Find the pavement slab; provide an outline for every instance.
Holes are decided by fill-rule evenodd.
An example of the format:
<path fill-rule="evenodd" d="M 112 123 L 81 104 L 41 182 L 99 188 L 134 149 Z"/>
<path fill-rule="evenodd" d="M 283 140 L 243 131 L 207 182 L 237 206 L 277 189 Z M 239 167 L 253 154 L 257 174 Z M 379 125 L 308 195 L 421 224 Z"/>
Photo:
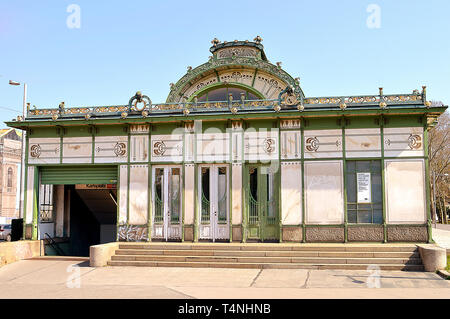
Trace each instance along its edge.
<path fill-rule="evenodd" d="M 394 271 L 380 271 L 375 268 L 367 270 L 264 269 L 181 268 L 147 267 L 89 267 L 87 262 L 71 260 L 22 260 L 0 268 L 0 298 L 136 298 L 310 298 L 450 298 L 450 282 L 433 273 Z"/>

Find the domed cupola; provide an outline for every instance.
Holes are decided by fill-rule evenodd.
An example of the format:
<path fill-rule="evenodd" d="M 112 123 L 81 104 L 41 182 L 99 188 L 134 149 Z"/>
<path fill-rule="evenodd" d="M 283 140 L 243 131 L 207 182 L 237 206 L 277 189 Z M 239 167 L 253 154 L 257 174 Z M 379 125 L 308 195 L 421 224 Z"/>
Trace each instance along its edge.
<path fill-rule="evenodd" d="M 275 65 L 270 63 L 265 55 L 261 37 L 257 36 L 253 41 L 243 41 L 221 42 L 216 38 L 211 41 L 212 45 L 210 49 L 212 55 L 207 62 L 195 68 L 189 67 L 187 73 L 175 84 L 171 83 L 171 90 L 166 102 L 171 103 L 197 101 L 201 102 L 208 101 L 226 101 L 231 98 L 235 100 L 246 100 L 277 99 L 281 93 L 288 102 L 292 104 L 304 98 L 303 92 L 300 87 L 298 78 L 294 79 L 281 68 L 281 61 Z"/>

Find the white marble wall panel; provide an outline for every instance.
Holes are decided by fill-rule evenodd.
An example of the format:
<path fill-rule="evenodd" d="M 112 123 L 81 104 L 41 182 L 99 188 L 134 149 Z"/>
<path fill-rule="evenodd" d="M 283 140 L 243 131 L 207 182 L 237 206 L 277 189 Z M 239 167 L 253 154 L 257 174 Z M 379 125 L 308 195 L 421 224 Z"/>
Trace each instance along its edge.
<path fill-rule="evenodd" d="M 232 225 L 238 225 L 242 224 L 242 164 L 233 164 L 232 167 Z"/>
<path fill-rule="evenodd" d="M 370 128 L 366 129 L 345 129 L 345 139 L 346 157 L 350 158 L 355 157 L 381 157 L 381 137 L 379 128 Z"/>
<path fill-rule="evenodd" d="M 119 191 L 118 195 L 119 205 L 119 224 L 126 224 L 127 222 L 127 205 L 128 183 L 128 169 L 127 165 L 120 165 L 119 174 Z"/>
<path fill-rule="evenodd" d="M 130 161 L 133 162 L 144 162 L 148 161 L 149 136 L 147 135 L 131 135 L 130 140 Z"/>
<path fill-rule="evenodd" d="M 186 164 L 185 167 L 185 211 L 184 222 L 186 225 L 190 225 L 194 224 L 194 195 L 195 173 L 195 169 L 194 164 Z"/>
<path fill-rule="evenodd" d="M 25 196 L 27 203 L 26 201 L 25 214 L 25 222 L 26 224 L 30 224 L 33 222 L 33 218 L 34 196 L 33 197 L 34 189 L 34 177 L 35 167 L 33 166 L 28 166 L 27 171 L 27 175 L 26 192 Z"/>
<path fill-rule="evenodd" d="M 229 159 L 229 134 L 225 133 L 201 133 L 196 135 L 197 141 L 197 161 L 214 162 L 221 162 L 225 161 Z"/>
<path fill-rule="evenodd" d="M 241 161 L 242 159 L 242 136 L 243 132 L 241 131 L 236 131 L 238 132 L 233 131 L 232 136 L 232 146 L 231 153 L 232 151 L 231 157 L 232 155 L 232 161 Z"/>
<path fill-rule="evenodd" d="M 195 138 L 194 134 L 188 133 L 189 134 L 185 134 L 185 143 L 184 141 L 185 149 L 185 161 L 194 161 L 194 144 Z"/>
<path fill-rule="evenodd" d="M 127 162 L 128 158 L 128 136 L 99 136 L 95 137 L 94 154 L 94 163 L 116 163 Z"/>
<path fill-rule="evenodd" d="M 343 165 L 342 161 L 316 161 L 312 162 L 305 162 L 305 186 L 306 224 L 342 224 L 344 221 L 344 198 L 343 175 Z"/>
<path fill-rule="evenodd" d="M 151 135 L 151 150 L 150 148 L 151 155 L 151 161 L 156 162 L 169 162 L 178 163 L 182 162 L 183 156 L 183 134 L 173 134 L 169 135 Z"/>
<path fill-rule="evenodd" d="M 405 128 L 384 128 L 384 145 L 385 157 L 394 157 L 417 156 L 423 156 L 424 152 L 423 145 L 424 147 L 423 134 L 423 127 L 409 127 Z"/>
<path fill-rule="evenodd" d="M 337 158 L 342 157 L 342 130 L 339 129 L 335 130 L 304 130 L 304 158 Z"/>
<path fill-rule="evenodd" d="M 281 198 L 282 220 L 282 225 L 298 225 L 302 223 L 302 194 L 301 171 L 301 163 L 297 162 L 282 162 L 281 167 Z"/>
<path fill-rule="evenodd" d="M 301 134 L 300 130 L 296 131 L 281 131 L 281 159 L 297 159 L 301 158 Z"/>
<path fill-rule="evenodd" d="M 244 132 L 244 159 L 247 161 L 263 161 L 278 160 L 279 149 L 278 140 L 278 130 L 264 130 L 258 131 L 252 130 L 248 130 Z"/>
<path fill-rule="evenodd" d="M 92 163 L 92 137 L 63 137 L 63 156 L 62 163 Z"/>
<path fill-rule="evenodd" d="M 59 138 L 29 138 L 28 149 L 28 163 L 33 164 L 45 164 L 60 163 L 60 155 L 61 147 L 60 143 L 61 139 Z"/>
<path fill-rule="evenodd" d="M 426 209 L 425 205 L 426 201 L 424 160 L 419 159 L 415 160 L 385 160 L 385 190 L 387 218 L 387 223 L 392 224 L 422 224 L 426 222 Z"/>
<path fill-rule="evenodd" d="M 130 174 L 129 197 L 129 224 L 134 225 L 142 225 L 147 223 L 148 217 L 148 187 L 149 183 L 148 176 L 148 165 L 130 165 Z"/>

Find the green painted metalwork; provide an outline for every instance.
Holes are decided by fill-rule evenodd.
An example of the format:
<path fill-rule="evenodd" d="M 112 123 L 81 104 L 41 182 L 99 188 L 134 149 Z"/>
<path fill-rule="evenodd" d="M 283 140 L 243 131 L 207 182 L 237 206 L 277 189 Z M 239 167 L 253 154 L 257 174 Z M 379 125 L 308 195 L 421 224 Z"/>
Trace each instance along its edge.
<path fill-rule="evenodd" d="M 429 150 L 429 141 L 427 123 L 425 118 L 423 130 L 424 137 L 424 141 L 425 173 L 425 177 L 426 197 L 426 201 L 425 206 L 426 204 L 427 223 L 428 243 L 433 243 L 434 241 L 432 237 L 432 229 L 431 206 L 431 202 L 430 179 L 430 173 Z"/>
<path fill-rule="evenodd" d="M 268 240 L 280 240 L 279 213 L 278 182 L 278 176 L 279 172 L 275 173 L 270 172 L 269 166 L 263 165 L 248 165 L 246 174 L 249 182 L 249 189 L 247 190 L 248 222 L 247 227 L 248 235 L 248 239 L 254 239 L 263 241 Z"/>
<path fill-rule="evenodd" d="M 73 165 L 61 166 L 62 165 L 51 166 L 40 166 L 41 178 L 41 183 L 44 184 L 63 185 L 84 184 L 117 184 L 118 177 L 117 172 L 117 165 L 100 165 L 80 166 L 71 164 Z"/>

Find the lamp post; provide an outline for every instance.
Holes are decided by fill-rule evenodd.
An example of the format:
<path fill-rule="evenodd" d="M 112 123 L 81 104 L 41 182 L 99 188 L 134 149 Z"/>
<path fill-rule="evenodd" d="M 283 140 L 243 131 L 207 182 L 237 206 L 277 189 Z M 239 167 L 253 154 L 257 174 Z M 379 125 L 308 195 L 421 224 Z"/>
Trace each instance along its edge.
<path fill-rule="evenodd" d="M 21 170 L 20 175 L 21 173 L 20 182 L 20 198 L 19 213 L 19 217 L 25 219 L 24 214 L 24 206 L 23 208 L 24 200 L 24 183 L 25 167 L 24 169 L 25 163 L 25 146 L 26 130 L 22 131 L 22 145 L 21 166 Z M 24 92 L 23 95 L 23 121 L 26 117 L 26 110 L 27 88 L 27 84 L 23 83 Z M 19 82 L 14 81 L 10 80 L 9 83 L 11 85 L 18 86 L 22 84 Z M 24 219 L 24 223 L 26 222 Z"/>

